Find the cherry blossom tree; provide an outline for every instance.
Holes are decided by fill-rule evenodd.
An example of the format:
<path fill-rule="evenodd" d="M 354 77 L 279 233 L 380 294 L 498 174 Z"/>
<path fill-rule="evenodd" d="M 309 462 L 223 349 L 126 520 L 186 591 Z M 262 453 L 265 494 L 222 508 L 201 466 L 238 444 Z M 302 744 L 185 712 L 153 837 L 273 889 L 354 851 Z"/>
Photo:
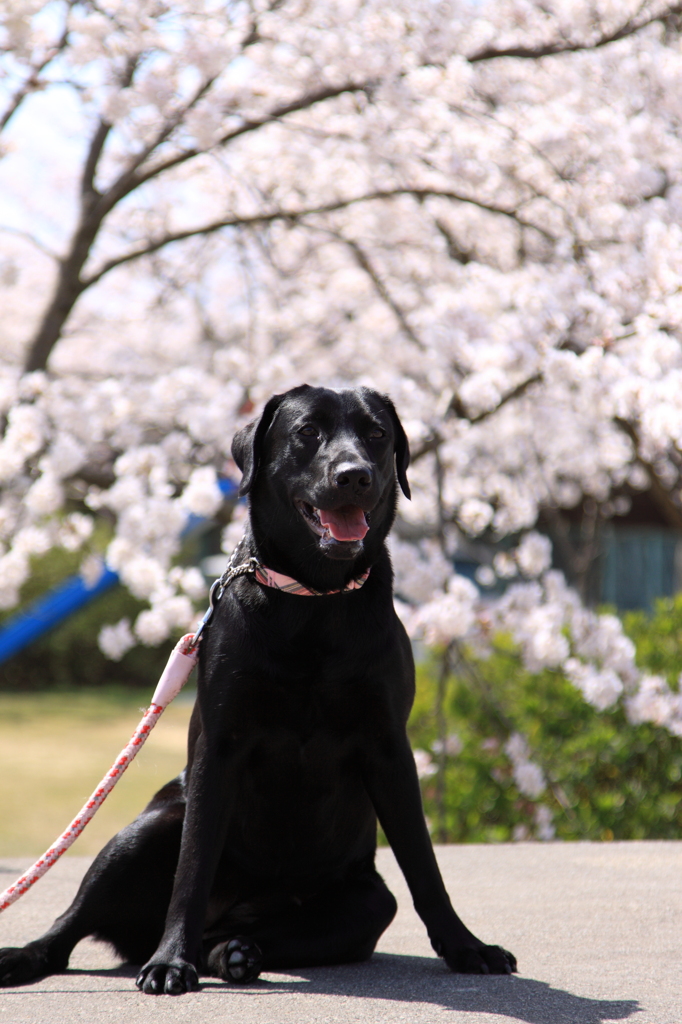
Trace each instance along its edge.
<path fill-rule="evenodd" d="M 299 383 L 368 384 L 393 395 L 411 437 L 413 502 L 402 504 L 393 549 L 400 611 L 412 635 L 440 649 L 487 651 L 496 632 L 512 635 L 529 670 L 560 667 L 596 709 L 624 700 L 633 721 L 653 721 L 682 736 L 682 699 L 662 678 L 640 675 L 618 620 L 586 608 L 583 580 L 594 549 L 589 528 L 575 544 L 566 515 L 586 497 L 587 527 L 627 511 L 630 494 L 646 489 L 669 524 L 682 527 L 682 302 L 681 4 L 655 0 L 428 2 L 145 0 L 0 0 L 0 178 L 15 171 L 12 199 L 22 216 L 4 234 L 6 253 L 0 270 L 8 311 L 0 386 L 5 435 L 0 443 L 0 605 L 15 606 L 33 557 L 59 545 L 84 549 L 83 574 L 95 579 L 99 564 L 89 546 L 94 516 L 106 515 L 115 531 L 105 557 L 134 595 L 151 603 L 134 624 L 115 624 L 101 636 L 104 650 L 116 657 L 137 641 L 154 645 L 189 622 L 201 587 L 197 575 L 172 565 L 188 513 L 211 517 L 222 503 L 216 474 L 229 472 L 230 437 L 271 393 Z M 21 180 L 20 152 L 34 124 L 33 153 L 48 118 L 68 112 L 64 153 L 47 137 L 60 172 L 44 181 L 55 226 L 47 233 L 35 188 Z M 498 544 L 476 586 L 451 570 L 454 553 L 483 539 Z M 519 788 L 535 800 L 545 784 L 522 736 L 507 743 Z M 501 599 L 484 596 L 495 579 L 509 584 Z M 536 826 L 547 837 L 551 826 L 541 811 Z M 226 547 L 237 537 L 239 519 L 227 530 Z"/>

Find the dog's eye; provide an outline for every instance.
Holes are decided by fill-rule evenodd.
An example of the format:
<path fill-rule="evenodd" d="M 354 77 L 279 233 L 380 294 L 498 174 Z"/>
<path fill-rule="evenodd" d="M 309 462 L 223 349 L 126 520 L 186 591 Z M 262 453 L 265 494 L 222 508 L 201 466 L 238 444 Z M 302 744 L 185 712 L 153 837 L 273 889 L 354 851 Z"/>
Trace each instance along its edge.
<path fill-rule="evenodd" d="M 382 438 L 386 436 L 386 431 L 382 428 L 375 428 L 370 432 L 369 437 L 371 439 L 378 439 Z"/>
<path fill-rule="evenodd" d="M 298 434 L 308 437 L 318 437 L 318 432 L 316 428 L 310 425 L 306 425 L 299 429 Z"/>

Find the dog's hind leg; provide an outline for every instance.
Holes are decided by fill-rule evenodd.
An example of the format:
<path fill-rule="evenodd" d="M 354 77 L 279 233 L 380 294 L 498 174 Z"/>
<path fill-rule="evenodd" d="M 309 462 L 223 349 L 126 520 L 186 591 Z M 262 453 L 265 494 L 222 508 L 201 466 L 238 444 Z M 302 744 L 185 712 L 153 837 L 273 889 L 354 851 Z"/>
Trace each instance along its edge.
<path fill-rule="evenodd" d="M 74 946 L 88 934 L 111 944 L 124 959 L 136 963 L 143 963 L 154 951 L 162 934 L 178 857 L 184 812 L 184 794 L 181 779 L 175 779 L 160 790 L 138 818 L 116 835 L 98 855 L 84 877 L 72 904 L 43 936 L 21 948 L 0 948 L 0 986 L 20 985 L 41 976 L 65 970 Z"/>
<path fill-rule="evenodd" d="M 252 981 L 262 969 L 290 968 L 327 965 L 362 961 L 370 957 L 380 936 L 393 919 L 398 905 L 377 871 L 370 870 L 329 887 L 300 905 L 257 923 L 213 947 L 206 958 L 208 972 L 233 982 Z"/>

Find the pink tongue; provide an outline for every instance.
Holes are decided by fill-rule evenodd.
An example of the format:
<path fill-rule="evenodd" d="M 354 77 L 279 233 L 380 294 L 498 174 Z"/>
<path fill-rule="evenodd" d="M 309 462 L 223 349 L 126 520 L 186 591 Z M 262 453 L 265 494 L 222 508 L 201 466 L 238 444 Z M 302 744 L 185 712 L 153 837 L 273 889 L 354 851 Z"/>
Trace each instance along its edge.
<path fill-rule="evenodd" d="M 321 523 L 330 530 L 333 538 L 338 541 L 354 541 L 363 539 L 369 528 L 365 518 L 365 513 L 361 508 L 354 506 L 347 506 L 330 512 L 319 508 L 318 512 Z"/>

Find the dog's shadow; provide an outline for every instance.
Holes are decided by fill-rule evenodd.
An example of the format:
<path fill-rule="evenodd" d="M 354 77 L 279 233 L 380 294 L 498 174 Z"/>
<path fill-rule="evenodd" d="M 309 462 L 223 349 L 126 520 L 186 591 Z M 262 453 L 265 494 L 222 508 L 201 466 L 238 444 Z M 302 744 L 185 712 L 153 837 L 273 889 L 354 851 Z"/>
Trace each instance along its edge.
<path fill-rule="evenodd" d="M 300 969 L 268 975 L 246 986 L 234 986 L 209 978 L 201 978 L 201 990 L 226 1000 L 243 997 L 257 998 L 295 990 L 300 994 L 431 1004 L 447 1010 L 496 1015 L 502 1019 L 532 1024 L 600 1024 L 604 1021 L 625 1020 L 642 1009 L 636 1000 L 603 1000 L 586 998 L 551 986 L 547 983 L 519 976 L 453 975 L 440 961 L 430 957 L 376 953 L 368 963 L 333 967 Z M 128 965 L 106 971 L 78 970 L 73 973 L 134 978 L 138 970 Z"/>

